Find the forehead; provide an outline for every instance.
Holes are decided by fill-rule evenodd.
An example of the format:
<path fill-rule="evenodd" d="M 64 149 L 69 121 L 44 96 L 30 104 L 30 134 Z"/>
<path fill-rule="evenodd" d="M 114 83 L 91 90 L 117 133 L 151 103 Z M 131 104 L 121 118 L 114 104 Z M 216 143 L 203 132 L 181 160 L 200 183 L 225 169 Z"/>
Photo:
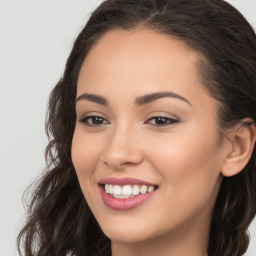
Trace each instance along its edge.
<path fill-rule="evenodd" d="M 174 39 L 167 35 L 163 34 L 147 29 L 138 28 L 131 30 L 124 30 L 118 29 L 109 31 L 105 34 L 96 42 L 87 55 L 83 64 L 82 69 L 88 68 L 88 66 L 94 68 L 97 66 L 97 70 L 104 67 L 110 72 L 110 67 L 120 70 L 129 67 L 131 71 L 134 66 L 142 68 L 150 65 L 150 67 L 164 67 L 166 63 L 171 67 L 172 62 L 182 58 L 182 65 L 185 67 L 188 63 L 191 68 L 197 62 L 198 56 L 196 52 L 191 50 L 187 45 L 180 40 Z"/>
<path fill-rule="evenodd" d="M 205 93 L 201 84 L 198 74 L 197 64 L 199 60 L 198 54 L 185 45 L 181 40 L 174 39 L 167 35 L 163 34 L 147 29 L 136 29 L 127 31 L 119 29 L 107 32 L 92 48 L 85 59 L 79 74 L 77 93 L 78 95 L 85 92 L 92 93 L 106 94 L 111 93 L 112 96 L 120 97 L 121 93 L 125 92 L 126 96 L 130 95 L 134 97 L 149 93 L 153 93 L 156 91 L 166 91 L 170 90 L 183 95 L 191 101 L 200 92 Z"/>
<path fill-rule="evenodd" d="M 107 32 L 96 42 L 86 57 L 87 61 L 91 58 L 91 55 L 103 54 L 110 54 L 114 52 L 118 54 L 124 54 L 129 52 L 130 57 L 138 56 L 138 52 L 141 55 L 150 57 L 154 54 L 162 55 L 166 56 L 166 53 L 178 54 L 182 52 L 190 53 L 190 58 L 197 59 L 197 54 L 193 51 L 182 41 L 174 38 L 166 34 L 160 33 L 149 29 L 143 28 L 137 28 L 130 30 L 114 29 Z M 170 50 L 173 49 L 173 51 Z"/>

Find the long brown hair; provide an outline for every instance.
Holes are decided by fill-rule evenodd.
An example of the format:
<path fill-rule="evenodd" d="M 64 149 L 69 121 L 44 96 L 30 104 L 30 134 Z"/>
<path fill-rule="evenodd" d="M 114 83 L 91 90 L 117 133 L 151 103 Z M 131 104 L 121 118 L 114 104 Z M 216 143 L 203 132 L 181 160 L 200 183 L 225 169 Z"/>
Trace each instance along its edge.
<path fill-rule="evenodd" d="M 198 72 L 203 84 L 211 96 L 218 100 L 221 106 L 218 111 L 219 125 L 224 130 L 231 127 L 239 122 L 244 118 L 251 118 L 255 125 L 256 119 L 256 40 L 255 33 L 247 21 L 234 7 L 222 0 L 106 0 L 93 12 L 89 20 L 78 36 L 66 64 L 63 76 L 54 88 L 50 96 L 46 128 L 50 141 L 46 149 L 47 168 L 43 176 L 31 186 L 32 199 L 30 196 L 27 205 L 28 215 L 27 220 L 18 237 L 19 255 L 34 256 L 53 256 L 74 255 L 78 256 L 95 255 L 111 255 L 110 240 L 104 235 L 91 212 L 81 191 L 71 159 L 71 143 L 74 130 L 76 117 L 75 108 L 76 86 L 79 72 L 83 61 L 91 48 L 102 35 L 112 29 L 118 28 L 128 30 L 141 26 L 166 34 L 183 42 L 202 56 L 201 61 L 198 66 Z M 253 154 L 248 164 L 242 172 L 230 178 L 224 178 L 219 193 L 213 213 L 207 246 L 209 256 L 241 256 L 247 249 L 249 241 L 247 230 L 256 213 L 256 149 Z"/>

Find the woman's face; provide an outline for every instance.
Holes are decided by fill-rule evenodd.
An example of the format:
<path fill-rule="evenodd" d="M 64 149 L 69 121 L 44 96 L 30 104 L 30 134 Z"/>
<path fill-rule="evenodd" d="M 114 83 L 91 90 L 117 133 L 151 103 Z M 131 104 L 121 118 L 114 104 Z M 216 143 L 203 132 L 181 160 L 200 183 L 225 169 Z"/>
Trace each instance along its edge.
<path fill-rule="evenodd" d="M 77 87 L 77 100 L 76 104 L 77 120 L 72 145 L 72 158 L 82 191 L 92 211 L 103 231 L 112 241 L 132 242 L 145 241 L 165 237 L 185 237 L 195 235 L 206 237 L 214 205 L 221 181 L 221 170 L 225 155 L 225 145 L 220 143 L 217 125 L 217 102 L 209 95 L 200 82 L 197 69 L 198 55 L 179 41 L 149 30 L 138 29 L 129 31 L 116 30 L 106 33 L 90 51 L 83 64 L 79 76 Z"/>

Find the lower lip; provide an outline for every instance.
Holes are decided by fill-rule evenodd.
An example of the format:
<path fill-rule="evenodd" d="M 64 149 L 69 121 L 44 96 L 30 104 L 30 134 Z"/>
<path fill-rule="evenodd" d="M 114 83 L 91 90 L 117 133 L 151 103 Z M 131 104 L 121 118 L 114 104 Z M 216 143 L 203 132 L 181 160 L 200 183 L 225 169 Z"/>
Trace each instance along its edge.
<path fill-rule="evenodd" d="M 129 198 L 126 198 L 122 199 L 113 197 L 107 193 L 106 192 L 102 186 L 100 186 L 101 194 L 104 204 L 111 209 L 116 210 L 129 210 L 134 208 L 142 204 L 146 201 L 153 196 L 156 190 L 153 191 L 148 193 L 142 194 L 137 195 Z"/>

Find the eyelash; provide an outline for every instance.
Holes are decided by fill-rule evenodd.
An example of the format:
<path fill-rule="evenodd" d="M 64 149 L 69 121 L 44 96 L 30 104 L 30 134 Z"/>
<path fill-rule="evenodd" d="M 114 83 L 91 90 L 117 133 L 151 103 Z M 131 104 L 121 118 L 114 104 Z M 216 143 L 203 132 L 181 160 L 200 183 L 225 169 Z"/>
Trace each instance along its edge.
<path fill-rule="evenodd" d="M 149 124 L 150 126 L 155 127 L 162 127 L 167 126 L 174 125 L 174 124 L 179 122 L 179 120 L 177 119 L 172 118 L 164 116 L 152 116 L 154 117 L 150 117 L 145 123 L 147 123 L 151 120 L 155 120 L 155 123 L 156 123 L 157 118 L 159 120 L 157 121 L 162 120 L 162 121 L 164 120 L 168 123 L 163 124 Z"/>
<path fill-rule="evenodd" d="M 86 116 L 82 118 L 79 122 L 83 123 L 85 126 L 92 127 L 99 127 L 106 124 L 110 124 L 110 122 L 106 119 L 100 116 L 94 115 L 90 115 L 92 116 Z M 163 127 L 173 125 L 176 123 L 180 122 L 180 120 L 164 116 L 153 116 L 149 118 L 148 118 L 146 122 L 145 121 L 146 125 L 149 121 L 154 120 L 155 120 L 155 124 L 149 124 L 150 126 L 155 127 Z M 97 124 L 89 123 L 88 122 L 90 119 L 93 123 L 93 118 L 99 119 L 103 122 L 106 121 L 108 122 L 104 124 L 104 123 Z M 164 120 L 168 123 L 162 124 L 156 124 L 156 121 L 157 119 L 162 121 Z"/>
<path fill-rule="evenodd" d="M 90 119 L 96 118 L 100 119 L 104 121 L 107 121 L 106 119 L 100 116 L 94 115 L 90 115 L 92 116 L 87 116 L 83 117 L 80 121 L 82 123 L 86 126 L 93 127 L 98 127 L 105 124 L 100 123 L 102 124 L 89 124 L 88 121 Z M 108 120 L 108 125 L 110 123 Z"/>

